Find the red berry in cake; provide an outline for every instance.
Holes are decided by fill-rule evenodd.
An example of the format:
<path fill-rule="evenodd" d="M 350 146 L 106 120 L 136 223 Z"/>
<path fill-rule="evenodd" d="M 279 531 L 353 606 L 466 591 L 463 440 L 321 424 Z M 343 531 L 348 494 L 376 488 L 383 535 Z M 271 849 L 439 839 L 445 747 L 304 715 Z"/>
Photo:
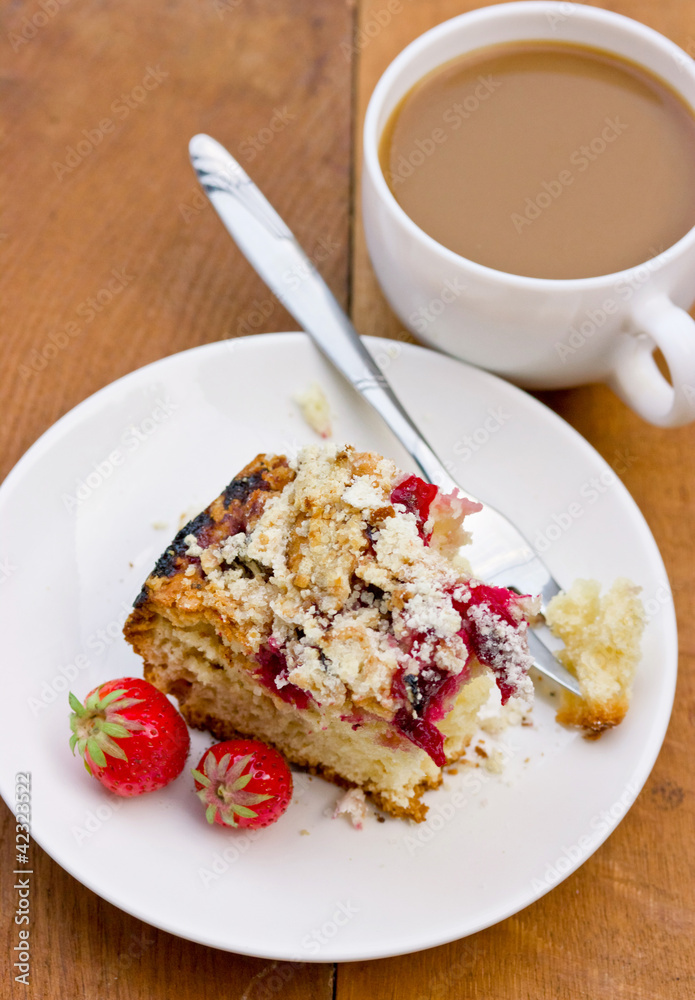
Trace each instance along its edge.
<path fill-rule="evenodd" d="M 398 484 L 391 492 L 391 503 L 403 505 L 408 513 L 415 514 L 418 526 L 418 532 L 425 541 L 428 537 L 425 531 L 425 525 L 428 519 L 430 507 L 438 492 L 437 486 L 423 480 L 415 475 L 411 475 Z"/>
<path fill-rule="evenodd" d="M 291 773 L 285 760 L 280 753 L 258 740 L 236 739 L 216 744 L 206 751 L 193 775 L 198 796 L 206 807 L 207 822 L 239 828 L 258 829 L 272 824 L 284 813 L 290 801 L 293 788 Z"/>
<path fill-rule="evenodd" d="M 73 711 L 70 718 L 72 733 L 70 745 L 74 755 L 75 747 L 83 757 L 87 771 L 111 791 L 121 796 L 128 797 L 162 788 L 182 772 L 190 747 L 190 738 L 186 723 L 164 694 L 147 681 L 135 678 L 122 678 L 104 683 L 90 692 L 83 705 L 72 692 L 68 698 Z"/>

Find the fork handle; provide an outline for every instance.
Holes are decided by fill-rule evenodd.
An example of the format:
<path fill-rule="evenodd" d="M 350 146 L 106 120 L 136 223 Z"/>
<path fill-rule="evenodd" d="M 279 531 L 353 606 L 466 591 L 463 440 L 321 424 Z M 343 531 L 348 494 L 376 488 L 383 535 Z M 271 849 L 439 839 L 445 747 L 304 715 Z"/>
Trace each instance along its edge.
<path fill-rule="evenodd" d="M 409 454 L 425 478 L 448 493 L 457 486 L 402 406 L 383 373 L 311 260 L 303 250 L 280 216 L 234 158 L 217 142 L 208 135 L 196 135 L 190 142 L 191 158 L 201 183 L 228 231 L 261 277 L 322 351 L 364 399 L 374 407 Z"/>

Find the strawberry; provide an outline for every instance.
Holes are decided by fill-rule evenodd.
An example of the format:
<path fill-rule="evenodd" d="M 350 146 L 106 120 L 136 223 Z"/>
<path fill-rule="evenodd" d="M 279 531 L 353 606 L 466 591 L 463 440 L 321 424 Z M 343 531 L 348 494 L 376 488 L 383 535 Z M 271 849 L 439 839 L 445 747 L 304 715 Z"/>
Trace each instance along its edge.
<path fill-rule="evenodd" d="M 283 814 L 289 804 L 293 788 L 292 777 L 286 762 L 279 752 L 258 740 L 236 739 L 216 744 L 206 751 L 193 774 L 198 796 L 206 807 L 207 822 L 227 826 L 251 829 L 258 829 L 272 824 Z"/>
<path fill-rule="evenodd" d="M 90 692 L 83 705 L 71 692 L 68 699 L 73 712 L 70 719 L 72 731 L 70 746 L 74 754 L 75 746 L 83 757 L 87 771 L 114 793 L 127 797 L 162 788 L 181 773 L 190 748 L 190 737 L 183 718 L 162 693 L 147 681 L 135 678 L 122 678 L 104 683 Z"/>

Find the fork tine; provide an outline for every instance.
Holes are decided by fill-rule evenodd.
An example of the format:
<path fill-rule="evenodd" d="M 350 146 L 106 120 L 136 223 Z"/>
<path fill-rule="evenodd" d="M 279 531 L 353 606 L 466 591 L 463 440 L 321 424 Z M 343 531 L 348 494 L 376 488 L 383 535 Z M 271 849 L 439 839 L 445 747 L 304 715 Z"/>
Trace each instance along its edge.
<path fill-rule="evenodd" d="M 538 634 L 533 629 L 529 629 L 527 634 L 528 638 L 529 650 L 534 658 L 534 665 L 545 675 L 576 695 L 581 696 L 581 690 L 577 680 L 557 659 Z"/>

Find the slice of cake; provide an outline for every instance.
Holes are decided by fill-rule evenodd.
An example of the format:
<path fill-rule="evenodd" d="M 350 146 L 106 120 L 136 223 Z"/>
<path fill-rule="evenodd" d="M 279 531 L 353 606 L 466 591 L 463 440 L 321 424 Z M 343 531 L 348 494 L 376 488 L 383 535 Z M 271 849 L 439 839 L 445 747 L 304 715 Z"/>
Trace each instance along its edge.
<path fill-rule="evenodd" d="M 278 748 L 288 759 L 345 786 L 361 788 L 389 814 L 422 820 L 426 811 L 420 795 L 441 781 L 442 767 L 461 756 L 477 728 L 477 715 L 496 683 L 504 703 L 513 697 L 529 702 L 532 697 L 526 631 L 534 601 L 469 577 L 457 552 L 467 539 L 462 519 L 480 507 L 462 497 L 442 496 L 435 488 L 377 455 L 334 446 L 304 448 L 293 462 L 282 456 L 258 455 L 206 510 L 187 524 L 159 559 L 125 625 L 125 636 L 145 662 L 145 677 L 165 692 L 177 696 L 186 721 L 223 739 L 239 734 L 260 738 Z"/>

